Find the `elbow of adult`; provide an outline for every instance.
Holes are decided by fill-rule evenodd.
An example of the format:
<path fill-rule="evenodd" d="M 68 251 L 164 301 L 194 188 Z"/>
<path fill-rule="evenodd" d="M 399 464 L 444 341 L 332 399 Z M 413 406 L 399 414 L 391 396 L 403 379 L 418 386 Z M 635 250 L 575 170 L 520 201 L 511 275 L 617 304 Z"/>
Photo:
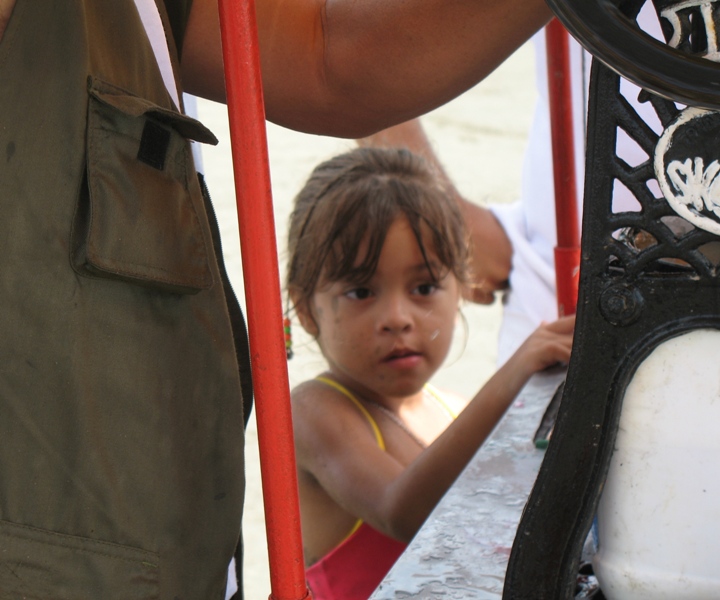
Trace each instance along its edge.
<path fill-rule="evenodd" d="M 405 120 L 403 116 L 394 116 L 388 113 L 368 110 L 354 106 L 350 103 L 334 103 L 321 106 L 304 106 L 299 103 L 274 102 L 266 97 L 265 102 L 266 117 L 270 121 L 278 125 L 300 132 L 339 138 L 354 139 L 364 138 Z"/>
<path fill-rule="evenodd" d="M 433 107 L 423 94 L 415 94 L 398 85 L 396 79 L 379 71 L 378 65 L 359 50 L 357 44 L 330 42 L 323 36 L 322 51 L 316 48 L 301 60 L 281 52 L 265 51 L 262 64 L 262 80 L 266 119 L 284 127 L 306 133 L 358 140 L 415 117 Z M 364 58 L 357 59 L 359 51 Z M 336 35 L 332 38 L 336 40 L 342 35 Z"/>

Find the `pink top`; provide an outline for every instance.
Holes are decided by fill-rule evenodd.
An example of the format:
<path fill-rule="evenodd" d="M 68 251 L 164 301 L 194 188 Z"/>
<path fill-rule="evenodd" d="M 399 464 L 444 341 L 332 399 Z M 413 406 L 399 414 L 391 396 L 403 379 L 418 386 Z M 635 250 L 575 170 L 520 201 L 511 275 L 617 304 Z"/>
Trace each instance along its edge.
<path fill-rule="evenodd" d="M 307 582 L 315 600 L 367 600 L 381 582 L 407 545 L 385 535 L 363 522 L 355 532 L 337 547 L 306 570 Z"/>

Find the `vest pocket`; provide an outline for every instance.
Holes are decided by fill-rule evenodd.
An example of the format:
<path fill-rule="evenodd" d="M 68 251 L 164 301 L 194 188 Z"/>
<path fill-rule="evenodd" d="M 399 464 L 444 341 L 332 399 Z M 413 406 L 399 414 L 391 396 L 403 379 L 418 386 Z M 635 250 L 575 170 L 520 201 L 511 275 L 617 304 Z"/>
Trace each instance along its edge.
<path fill-rule="evenodd" d="M 102 598 L 106 600 L 150 600 L 159 598 L 159 575 L 158 558 L 156 554 L 129 547 L 17 525 L 0 520 L 0 592 L 3 598 L 26 598 L 30 600 L 76 600 L 82 598 Z"/>
<path fill-rule="evenodd" d="M 90 78 L 87 130 L 87 163 L 85 181 L 80 189 L 72 234 L 72 262 L 76 271 L 84 275 L 122 280 L 149 287 L 182 294 L 194 293 L 211 288 L 213 281 L 210 265 L 211 250 L 202 205 L 202 198 L 187 139 L 215 143 L 212 133 L 195 120 L 170 110 L 164 109 L 95 78 Z"/>

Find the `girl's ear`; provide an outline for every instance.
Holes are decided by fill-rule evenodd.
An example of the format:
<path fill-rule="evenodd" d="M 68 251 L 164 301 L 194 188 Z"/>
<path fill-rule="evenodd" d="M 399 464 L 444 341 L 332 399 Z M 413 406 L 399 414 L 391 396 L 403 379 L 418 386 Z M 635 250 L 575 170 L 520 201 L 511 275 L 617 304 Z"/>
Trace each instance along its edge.
<path fill-rule="evenodd" d="M 295 312 L 301 325 L 306 332 L 314 338 L 316 338 L 319 332 L 315 321 L 312 315 L 308 302 L 298 302 L 291 294 L 291 298 Z"/>

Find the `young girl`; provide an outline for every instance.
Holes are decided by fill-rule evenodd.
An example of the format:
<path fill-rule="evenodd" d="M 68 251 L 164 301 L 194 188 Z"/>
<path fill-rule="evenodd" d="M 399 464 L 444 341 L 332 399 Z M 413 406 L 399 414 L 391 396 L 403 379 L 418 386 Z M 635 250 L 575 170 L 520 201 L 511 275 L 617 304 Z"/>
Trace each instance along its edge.
<path fill-rule="evenodd" d="M 302 525 L 308 581 L 316 600 L 367 600 L 428 515 L 478 449 L 533 373 L 570 357 L 574 318 L 566 318 L 539 328 L 468 404 L 427 384 L 449 352 L 463 287 L 468 279 L 468 247 L 460 213 L 423 160 L 405 150 L 359 148 L 318 165 L 298 196 L 290 222 L 287 289 L 301 325 L 316 339 L 329 367 L 323 374 L 294 388 L 292 395 Z"/>

